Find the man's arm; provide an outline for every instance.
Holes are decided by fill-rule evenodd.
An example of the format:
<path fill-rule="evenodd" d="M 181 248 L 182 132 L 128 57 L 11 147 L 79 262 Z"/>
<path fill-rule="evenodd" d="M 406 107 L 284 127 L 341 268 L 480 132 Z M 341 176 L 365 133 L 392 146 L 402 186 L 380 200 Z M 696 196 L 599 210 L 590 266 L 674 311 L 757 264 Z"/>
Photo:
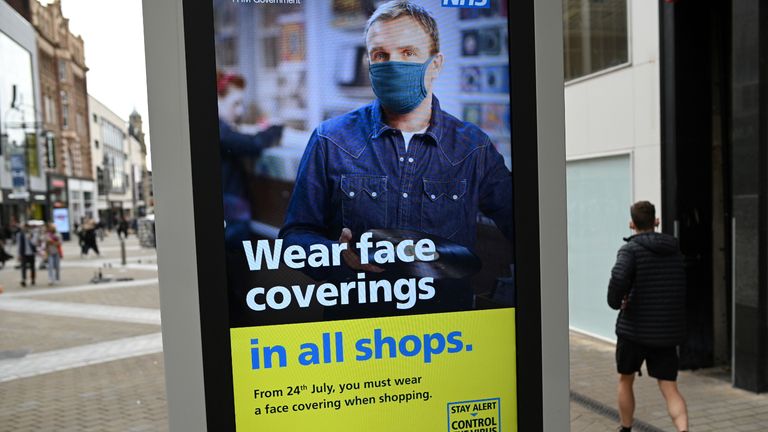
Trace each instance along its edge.
<path fill-rule="evenodd" d="M 635 263 L 633 253 L 626 247 L 621 247 L 618 253 L 616 262 L 611 272 L 611 277 L 609 283 L 607 299 L 610 307 L 615 310 L 622 308 L 622 304 L 629 293 L 632 286 L 632 282 L 634 277 Z"/>
<path fill-rule="evenodd" d="M 239 133 L 225 123 L 220 121 L 220 139 L 222 152 L 240 156 L 260 156 L 264 149 L 276 144 L 282 134 L 283 126 L 272 126 L 263 131 L 253 135 Z"/>
<path fill-rule="evenodd" d="M 510 242 L 514 242 L 513 215 L 513 189 L 511 172 L 505 167 L 503 158 L 489 140 L 487 146 L 481 150 L 483 152 L 480 160 L 481 178 L 479 193 L 479 208 L 482 213 L 491 218 Z"/>
<path fill-rule="evenodd" d="M 301 160 L 293 192 L 289 204 L 284 224 L 279 234 L 280 238 L 284 239 L 284 248 L 293 245 L 300 245 L 309 255 L 311 246 L 315 244 L 323 244 L 330 250 L 337 241 L 331 240 L 334 233 L 330 233 L 331 205 L 331 192 L 328 181 L 326 167 L 327 162 L 322 140 L 315 131 L 311 136 Z M 309 276 L 316 280 L 327 280 L 331 274 L 340 271 L 339 267 L 317 268 L 306 267 L 302 270 Z M 354 274 L 347 267 L 343 267 L 345 273 Z"/>

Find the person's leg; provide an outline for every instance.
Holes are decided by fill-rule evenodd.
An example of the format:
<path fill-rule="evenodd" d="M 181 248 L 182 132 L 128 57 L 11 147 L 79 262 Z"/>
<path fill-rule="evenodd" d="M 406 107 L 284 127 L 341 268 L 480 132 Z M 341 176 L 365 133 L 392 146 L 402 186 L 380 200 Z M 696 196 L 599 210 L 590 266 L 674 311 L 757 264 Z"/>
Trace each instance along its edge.
<path fill-rule="evenodd" d="M 60 279 L 61 258 L 61 256 L 57 255 L 56 255 L 55 256 L 55 281 L 58 283 Z"/>
<path fill-rule="evenodd" d="M 26 256 L 22 255 L 20 259 L 21 267 L 21 279 L 22 277 L 21 284 L 22 286 L 26 286 L 26 276 L 27 270 L 26 272 L 27 266 L 27 262 Z"/>
<path fill-rule="evenodd" d="M 667 347 L 649 348 L 648 351 L 647 363 L 649 375 L 658 380 L 658 384 L 662 394 L 666 401 L 669 414 L 678 431 L 688 431 L 688 420 L 686 404 L 682 396 L 678 390 L 676 382 L 678 376 L 679 362 L 676 346 Z"/>
<path fill-rule="evenodd" d="M 618 404 L 622 431 L 630 430 L 634 420 L 635 399 L 633 389 L 635 374 L 639 372 L 645 359 L 642 347 L 636 343 L 632 341 L 619 336 L 616 345 L 616 355 L 617 371 L 619 375 L 618 392 Z"/>
<path fill-rule="evenodd" d="M 53 254 L 49 254 L 48 259 L 47 268 L 49 283 L 51 286 L 55 281 L 55 273 L 54 275 L 55 270 L 54 263 L 55 255 Z"/>
<path fill-rule="evenodd" d="M 621 426 L 624 428 L 631 428 L 634 420 L 635 400 L 633 390 L 633 386 L 635 375 L 633 374 L 619 374 L 618 395 L 618 403 Z"/>
<path fill-rule="evenodd" d="M 35 255 L 33 255 L 28 257 L 30 266 L 30 280 L 32 285 L 35 285 L 36 281 L 36 276 L 35 259 Z"/>
<path fill-rule="evenodd" d="M 676 381 L 660 380 L 658 382 L 659 387 L 666 401 L 668 412 L 677 430 L 681 432 L 688 430 L 688 419 L 686 403 L 681 393 L 679 392 Z"/>

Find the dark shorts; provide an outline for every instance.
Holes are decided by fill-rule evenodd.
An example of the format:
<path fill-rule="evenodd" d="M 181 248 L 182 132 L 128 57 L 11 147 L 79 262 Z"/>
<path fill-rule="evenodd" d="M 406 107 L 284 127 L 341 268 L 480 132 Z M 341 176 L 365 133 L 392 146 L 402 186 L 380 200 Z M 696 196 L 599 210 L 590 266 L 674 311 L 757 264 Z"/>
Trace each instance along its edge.
<path fill-rule="evenodd" d="M 616 352 L 617 371 L 621 374 L 630 375 L 640 371 L 641 366 L 645 361 L 648 374 L 652 377 L 661 380 L 672 381 L 676 381 L 678 372 L 678 356 L 676 347 L 648 347 L 620 337 L 617 339 Z"/>

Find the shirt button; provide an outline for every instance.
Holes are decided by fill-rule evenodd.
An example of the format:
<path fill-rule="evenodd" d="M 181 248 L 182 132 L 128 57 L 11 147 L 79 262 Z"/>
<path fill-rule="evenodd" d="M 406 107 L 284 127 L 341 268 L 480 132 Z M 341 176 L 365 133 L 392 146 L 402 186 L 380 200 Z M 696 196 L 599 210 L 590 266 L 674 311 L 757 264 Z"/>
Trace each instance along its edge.
<path fill-rule="evenodd" d="M 349 197 L 354 197 L 355 195 L 355 193 L 354 192 L 350 192 L 349 195 Z"/>
<path fill-rule="evenodd" d="M 409 164 L 410 163 L 413 163 L 414 161 L 414 157 L 413 159 L 412 157 L 408 159 Z"/>
<path fill-rule="evenodd" d="M 458 196 L 457 195 L 453 195 L 452 198 L 453 200 L 457 200 L 458 198 Z"/>
<path fill-rule="evenodd" d="M 400 157 L 399 160 L 400 162 L 404 162 L 404 157 Z"/>
<path fill-rule="evenodd" d="M 403 198 L 408 198 L 408 194 L 404 192 L 402 195 Z"/>
<path fill-rule="evenodd" d="M 437 199 L 436 198 L 436 197 L 433 193 L 431 196 L 430 194 L 430 198 L 433 200 Z"/>
<path fill-rule="evenodd" d="M 372 192 L 371 195 L 371 196 L 375 198 L 376 196 L 377 198 L 377 194 L 376 192 Z"/>

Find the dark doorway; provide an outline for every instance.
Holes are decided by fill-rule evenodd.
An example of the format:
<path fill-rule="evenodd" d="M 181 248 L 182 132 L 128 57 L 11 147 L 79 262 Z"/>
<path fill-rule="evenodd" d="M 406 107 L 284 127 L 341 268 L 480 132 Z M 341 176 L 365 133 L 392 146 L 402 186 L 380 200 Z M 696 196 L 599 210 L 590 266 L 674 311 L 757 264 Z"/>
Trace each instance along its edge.
<path fill-rule="evenodd" d="M 730 319 L 730 246 L 731 242 L 729 177 L 730 127 L 729 123 L 730 79 L 730 21 L 731 1 L 708 0 L 686 1 L 660 0 L 661 42 L 662 180 L 663 231 L 677 236 L 686 260 L 688 283 L 687 309 L 688 339 L 681 347 L 681 368 L 690 369 L 730 364 Z"/>

